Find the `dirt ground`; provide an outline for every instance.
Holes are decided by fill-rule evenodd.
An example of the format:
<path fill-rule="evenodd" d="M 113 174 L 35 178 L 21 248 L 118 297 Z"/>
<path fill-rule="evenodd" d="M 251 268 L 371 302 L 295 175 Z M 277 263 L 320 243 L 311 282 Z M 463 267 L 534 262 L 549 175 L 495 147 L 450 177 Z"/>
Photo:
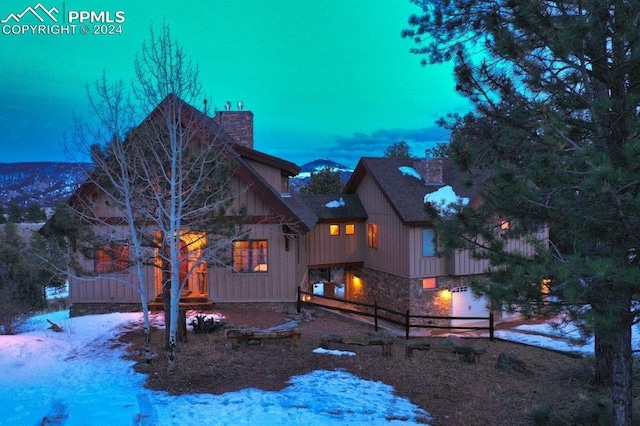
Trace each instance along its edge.
<path fill-rule="evenodd" d="M 497 340 L 465 338 L 463 344 L 486 350 L 478 363 L 472 363 L 445 349 L 442 336 L 410 339 L 431 344 L 431 351 L 415 351 L 412 358 L 405 356 L 405 338 L 395 337 L 391 356 L 382 356 L 381 346 L 360 346 L 331 343 L 329 348 L 356 351 L 355 357 L 316 354 L 311 351 L 319 347 L 322 334 L 364 335 L 373 331 L 373 325 L 321 310 L 314 310 L 312 321 L 300 323 L 302 338 L 299 346 L 291 346 L 289 339 L 267 340 L 232 348 L 222 332 L 195 335 L 189 325 L 188 341 L 178 347 L 178 371 L 167 373 L 163 347 L 164 330 L 155 330 L 152 337 L 155 351 L 161 355 L 148 365 L 142 358 L 143 337 L 141 328 L 132 330 L 121 337 L 122 342 L 128 343 L 129 356 L 137 361 L 136 370 L 149 375 L 145 385 L 150 389 L 166 391 L 173 394 L 192 393 L 207 393 L 220 394 L 250 387 L 276 391 L 287 387 L 290 377 L 321 369 L 329 370 L 343 369 L 363 379 L 380 381 L 394 387 L 396 393 L 429 412 L 435 425 L 511 425 L 605 424 L 610 411 L 608 391 L 590 385 L 593 370 L 591 359 L 571 357 L 548 350 Z M 246 311 L 218 311 L 226 317 L 225 322 L 233 326 L 256 327 L 262 329 L 284 323 L 285 313 Z M 504 352 L 513 355 L 525 363 L 528 373 L 497 369 L 498 356 Z M 640 406 L 640 398 L 634 397 L 634 407 Z M 640 413 L 634 413 L 637 420 Z"/>

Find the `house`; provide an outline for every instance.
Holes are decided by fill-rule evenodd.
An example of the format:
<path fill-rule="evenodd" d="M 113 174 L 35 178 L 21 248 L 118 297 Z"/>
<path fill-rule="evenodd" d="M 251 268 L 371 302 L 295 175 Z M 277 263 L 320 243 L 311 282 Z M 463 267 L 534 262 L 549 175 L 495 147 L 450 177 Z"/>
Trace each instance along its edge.
<path fill-rule="evenodd" d="M 316 218 L 305 205 L 292 198 L 289 193 L 288 179 L 301 171 L 296 165 L 253 149 L 253 113 L 245 110 L 232 110 L 218 111 L 214 117 L 208 117 L 175 97 L 170 96 L 162 102 L 179 102 L 187 110 L 182 116 L 183 120 L 199 120 L 204 123 L 199 132 L 199 142 L 213 141 L 218 144 L 234 167 L 230 185 L 237 195 L 233 202 L 233 207 L 245 206 L 247 215 L 243 219 L 248 235 L 229 244 L 229 264 L 210 264 L 201 262 L 197 255 L 199 246 L 208 236 L 199 235 L 198 230 L 181 230 L 181 247 L 180 274 L 185 283 L 181 301 L 196 306 L 208 306 L 212 300 L 218 305 L 241 302 L 247 304 L 254 302 L 279 308 L 286 304 L 293 304 L 297 297 L 297 287 L 307 281 L 307 246 L 304 240 L 314 224 Z M 139 310 L 140 302 L 136 275 L 129 266 L 130 255 L 127 225 L 113 225 L 118 238 L 107 245 L 96 244 L 93 257 L 73 249 L 78 245 L 72 240 L 71 253 L 88 274 L 69 277 L 69 298 L 72 316 L 99 312 Z M 109 205 L 93 182 L 89 179 L 67 200 L 70 205 L 78 205 L 91 198 L 90 207 L 102 223 L 119 224 L 123 216 Z M 150 302 L 160 302 L 163 281 L 162 268 L 151 265 L 145 267 L 145 283 Z M 43 228 L 44 233 L 57 219 L 55 214 Z M 161 103 L 143 123 L 155 115 Z"/>
<path fill-rule="evenodd" d="M 258 305 L 272 309 L 283 309 L 296 303 L 298 287 L 315 294 L 381 305 L 402 312 L 408 310 L 417 315 L 466 316 L 487 315 L 487 302 L 472 295 L 469 285 L 470 278 L 483 274 L 488 266 L 486 261 L 474 259 L 467 251 L 458 251 L 450 258 L 437 256 L 437 235 L 424 203 L 434 203 L 447 192 L 472 206 L 481 202 L 480 187 L 465 185 L 463 176 L 445 159 L 361 158 L 342 194 L 302 196 L 290 193 L 288 181 L 301 170 L 294 164 L 256 150 L 253 145 L 253 114 L 249 111 L 219 111 L 211 118 L 190 107 L 192 114 L 206 123 L 203 138 L 218 140 L 236 165 L 232 183 L 238 195 L 233 205 L 247 207 L 246 224 L 249 233 L 244 239 L 233 241 L 228 250 L 231 261 L 225 265 L 200 264 L 193 274 L 185 275 L 186 285 L 181 302 L 220 307 L 229 304 Z M 70 278 L 71 315 L 99 312 L 139 309 L 139 294 L 107 274 L 100 274 L 89 279 Z M 98 249 L 96 259 L 84 259 L 77 253 L 86 268 L 98 271 L 106 265 L 112 268 L 119 264 L 114 259 L 127 260 L 125 237 L 123 244 L 107 253 Z M 158 267 L 148 266 L 146 273 L 146 285 L 151 302 L 162 294 L 162 273 Z M 199 260 L 196 249 L 183 257 L 185 271 L 193 270 Z M 79 197 L 96 196 L 96 189 L 87 184 L 68 200 L 72 203 Z M 124 278 L 134 282 L 136 278 L 121 267 L 119 281 Z M 196 242 L 185 232 L 183 245 L 191 248 Z M 545 229 L 539 238 L 545 238 Z"/>

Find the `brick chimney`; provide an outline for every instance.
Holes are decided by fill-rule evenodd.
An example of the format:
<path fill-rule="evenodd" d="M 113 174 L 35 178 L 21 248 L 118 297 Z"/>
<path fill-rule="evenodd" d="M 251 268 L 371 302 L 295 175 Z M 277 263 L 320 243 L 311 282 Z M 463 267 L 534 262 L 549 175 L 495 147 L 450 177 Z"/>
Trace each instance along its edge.
<path fill-rule="evenodd" d="M 443 184 L 443 158 L 423 158 L 414 160 L 413 168 L 420 174 L 423 180 L 427 184 Z"/>
<path fill-rule="evenodd" d="M 225 110 L 223 111 L 217 111 L 215 117 L 216 122 L 238 143 L 246 147 L 253 149 L 253 113 L 249 111 L 237 110 L 238 111 Z"/>

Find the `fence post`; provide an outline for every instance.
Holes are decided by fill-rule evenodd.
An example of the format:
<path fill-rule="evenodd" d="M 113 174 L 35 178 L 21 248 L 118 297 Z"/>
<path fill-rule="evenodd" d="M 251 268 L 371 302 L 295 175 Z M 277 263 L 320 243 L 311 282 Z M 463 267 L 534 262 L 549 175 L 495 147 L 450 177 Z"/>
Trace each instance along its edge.
<path fill-rule="evenodd" d="M 375 330 L 377 333 L 378 329 L 378 308 L 377 301 L 374 300 L 374 320 Z"/>
<path fill-rule="evenodd" d="M 407 340 L 409 339 L 410 329 L 410 311 L 408 310 L 406 311 L 405 322 L 405 339 Z"/>
<path fill-rule="evenodd" d="M 296 305 L 297 313 L 299 314 L 301 311 L 301 289 L 299 285 L 297 288 L 297 298 Z"/>
<path fill-rule="evenodd" d="M 494 315 L 493 311 L 490 311 L 489 318 L 490 325 L 489 323 L 490 342 L 494 340 Z"/>

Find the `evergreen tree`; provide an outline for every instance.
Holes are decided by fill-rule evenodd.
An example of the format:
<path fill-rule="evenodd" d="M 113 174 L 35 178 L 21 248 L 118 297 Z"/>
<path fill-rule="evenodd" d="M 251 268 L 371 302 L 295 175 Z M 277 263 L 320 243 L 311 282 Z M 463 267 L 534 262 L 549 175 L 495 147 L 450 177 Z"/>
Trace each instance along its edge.
<path fill-rule="evenodd" d="M 386 148 L 384 154 L 384 158 L 413 158 L 410 153 L 410 149 L 408 145 L 405 141 L 401 141 L 394 143 Z"/>
<path fill-rule="evenodd" d="M 477 255 L 491 260 L 495 272 L 491 277 L 495 285 L 480 288 L 497 302 L 548 310 L 564 306 L 573 318 L 585 320 L 596 336 L 596 379 L 612 387 L 614 424 L 632 424 L 631 361 L 631 327 L 637 320 L 637 308 L 632 302 L 640 289 L 640 269 L 636 251 L 640 244 L 640 141 L 638 137 L 640 97 L 640 3 L 623 0 L 550 1 L 528 0 L 493 1 L 483 0 L 415 0 L 424 13 L 410 18 L 411 27 L 403 34 L 421 44 L 412 51 L 424 56 L 424 64 L 455 60 L 456 89 L 474 103 L 475 113 L 451 119 L 452 155 L 472 178 L 489 181 L 480 208 L 465 210 L 440 227 L 447 247 L 472 247 Z M 532 240 L 536 253 L 528 258 L 506 250 L 506 237 L 527 237 L 548 224 L 550 228 L 549 247 Z M 509 221 L 510 229 L 497 232 L 495 217 Z M 479 234 L 482 238 L 460 238 Z"/>
<path fill-rule="evenodd" d="M 305 195 L 318 194 L 336 194 L 341 193 L 344 186 L 341 180 L 340 173 L 339 171 L 333 171 L 330 166 L 326 166 L 317 172 L 312 173 L 308 184 L 300 189 L 300 193 Z"/>
<path fill-rule="evenodd" d="M 15 223 L 6 223 L 0 235 L 0 333 L 7 334 L 13 334 L 16 325 L 24 315 L 34 310 L 41 309 L 46 305 L 36 268 L 28 261 L 24 241 L 17 232 Z"/>
<path fill-rule="evenodd" d="M 30 203 L 26 208 L 24 212 L 24 221 L 31 223 L 37 223 L 46 221 L 46 214 L 39 204 L 35 203 Z"/>
<path fill-rule="evenodd" d="M 8 205 L 8 221 L 15 223 L 20 223 L 24 222 L 25 208 L 13 202 Z"/>
<path fill-rule="evenodd" d="M 4 206 L 0 204 L 0 224 L 4 224 L 6 221 L 5 213 L 4 208 Z"/>

